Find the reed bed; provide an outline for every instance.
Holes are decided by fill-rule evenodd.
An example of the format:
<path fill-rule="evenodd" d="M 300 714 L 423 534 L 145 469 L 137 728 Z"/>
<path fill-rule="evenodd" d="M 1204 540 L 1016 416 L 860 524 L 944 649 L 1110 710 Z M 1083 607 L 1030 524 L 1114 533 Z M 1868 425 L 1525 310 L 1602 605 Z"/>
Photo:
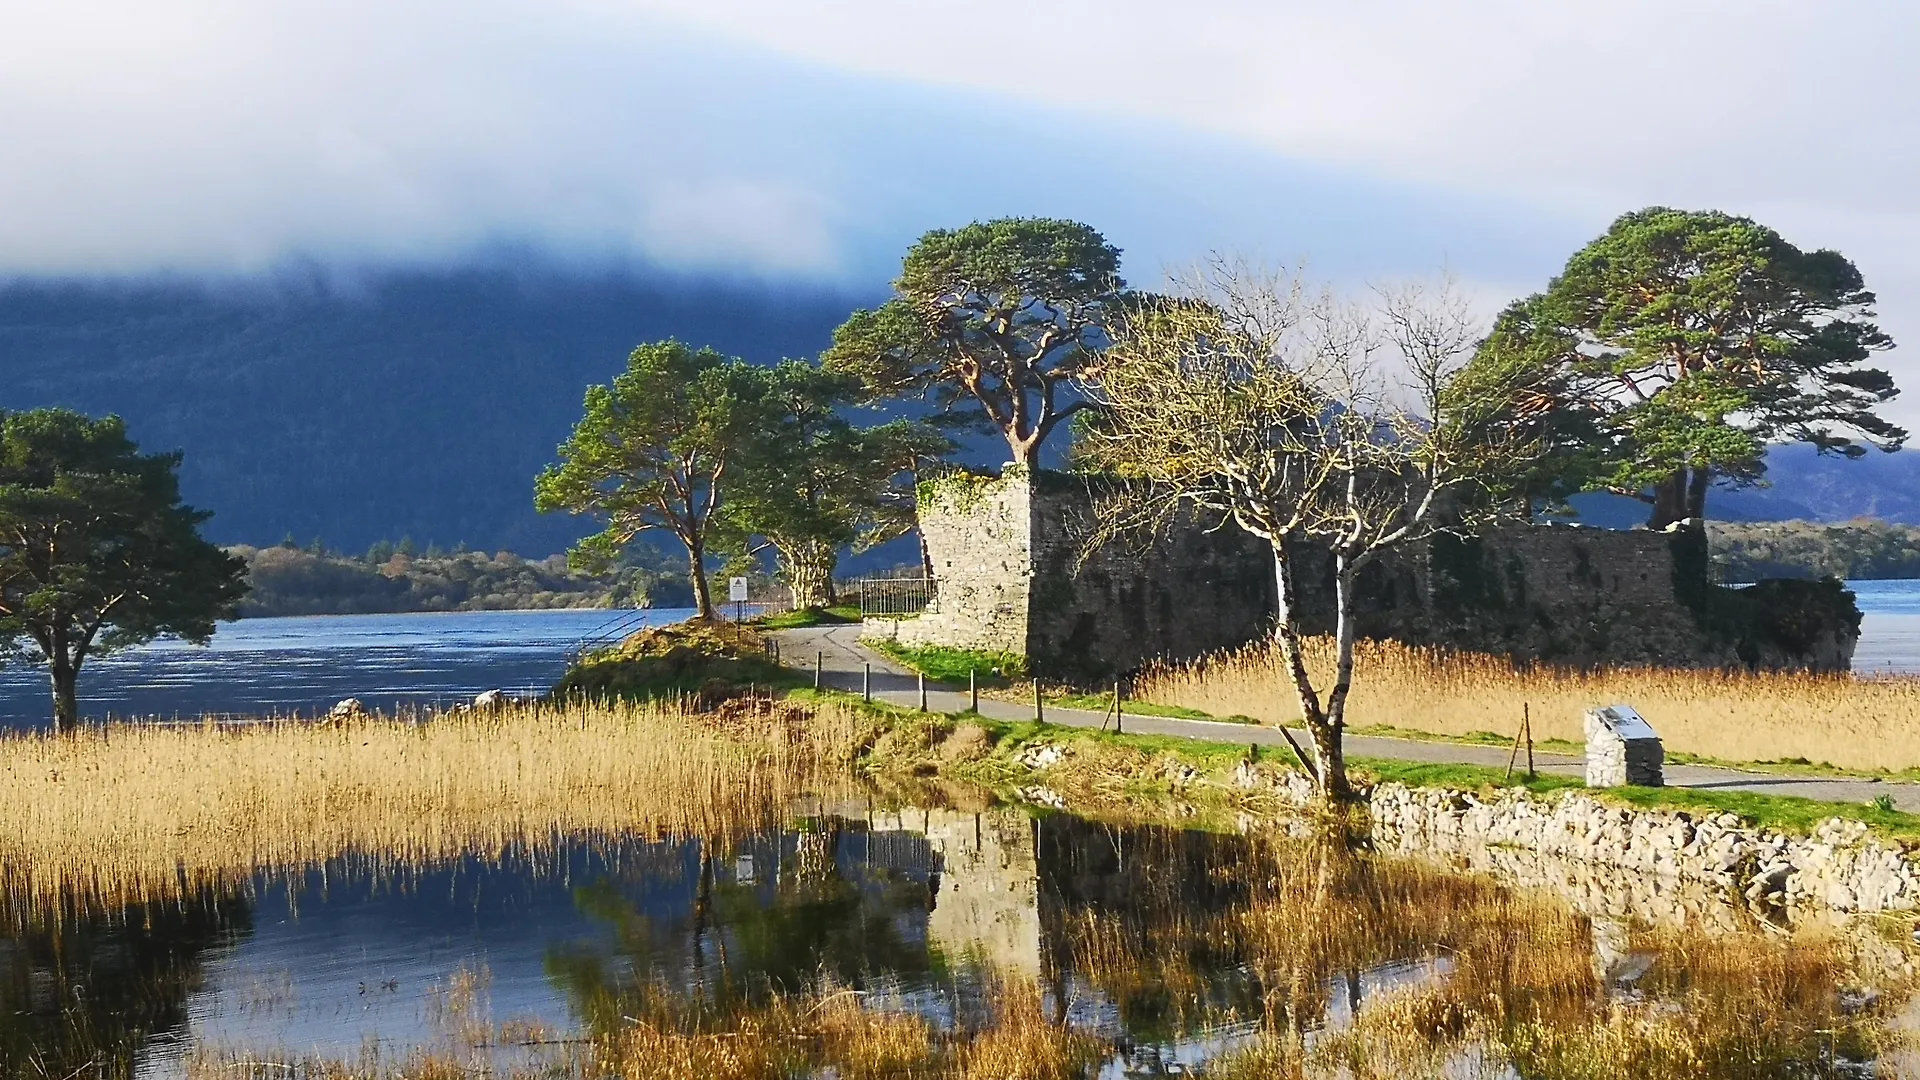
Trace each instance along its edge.
<path fill-rule="evenodd" d="M 343 857 L 398 867 L 432 865 L 463 857 L 497 858 L 551 849 L 560 837 L 698 835 L 725 839 L 779 824 L 799 797 L 844 788 L 867 722 L 852 711 L 827 705 L 804 712 L 767 701 L 737 701 L 716 712 L 696 713 L 677 706 L 575 703 L 439 716 L 419 724 L 379 718 L 344 723 L 185 727 L 113 726 L 66 737 L 20 736 L 0 739 L 0 898 L 14 918 L 155 902 L 238 885 L 260 871 L 292 869 Z"/>
<path fill-rule="evenodd" d="M 1544 667 L 1522 669 L 1501 657 L 1404 646 L 1388 642 L 1362 642 L 1358 650 L 1355 687 L 1347 715 L 1350 727 L 1383 726 L 1457 737 L 1492 732 L 1512 738 L 1528 710 L 1536 739 L 1584 740 L 1584 712 L 1594 706 L 1628 702 L 1648 718 L 1670 750 L 1729 761 L 1823 763 L 1853 770 L 1920 770 L 1920 679 L 1655 668 L 1568 669 Z M 1268 723 L 1298 723 L 1300 716 L 1275 646 L 1264 643 L 1187 665 L 1149 670 L 1134 691 L 1141 700 L 1222 715 L 1242 715 Z M 1322 687 L 1330 681 L 1333 653 L 1330 638 L 1308 642 L 1309 666 Z"/>

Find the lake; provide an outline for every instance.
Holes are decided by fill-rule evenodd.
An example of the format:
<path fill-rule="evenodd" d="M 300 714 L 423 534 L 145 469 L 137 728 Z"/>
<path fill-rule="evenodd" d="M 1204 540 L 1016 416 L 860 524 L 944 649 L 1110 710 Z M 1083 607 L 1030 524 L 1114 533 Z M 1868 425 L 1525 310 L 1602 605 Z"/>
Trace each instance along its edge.
<path fill-rule="evenodd" d="M 86 663 L 79 691 L 85 717 L 138 716 L 197 718 L 204 715 L 283 715 L 320 713 L 344 698 L 357 697 L 374 709 L 454 703 L 489 689 L 546 690 L 563 674 L 572 650 L 613 625 L 662 625 L 691 617 L 691 610 L 612 611 L 593 609 L 323 616 L 250 619 L 224 623 L 206 648 L 168 640 Z M 0 668 L 0 728 L 47 724 L 49 691 L 43 670 L 16 665 Z"/>

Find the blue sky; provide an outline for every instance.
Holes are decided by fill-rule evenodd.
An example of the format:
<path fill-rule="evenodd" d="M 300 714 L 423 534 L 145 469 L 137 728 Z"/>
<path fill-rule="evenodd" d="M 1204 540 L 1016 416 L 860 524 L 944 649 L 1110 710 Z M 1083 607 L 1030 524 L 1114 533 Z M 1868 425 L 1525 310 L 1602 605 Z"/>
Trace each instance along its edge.
<path fill-rule="evenodd" d="M 242 273 L 304 259 L 345 266 L 453 262 L 502 245 L 588 265 L 632 263 L 877 290 L 910 240 L 926 228 L 1005 214 L 1068 215 L 1097 225 L 1126 250 L 1128 276 L 1142 283 L 1215 249 L 1293 264 L 1345 281 L 1455 271 L 1490 305 L 1535 287 L 1618 212 L 1655 202 L 1749 212 L 1805 246 L 1835 246 L 1860 262 L 1895 337 L 1920 338 L 1920 77 L 1904 55 L 1920 37 L 1920 7 L 1905 3 L 1677 0 L 1189 2 L 982 0 L 966 5 L 746 0 L 349 0 L 261 4 L 247 0 L 0 2 L 0 274 Z M 1896 412 L 1920 419 L 1920 395 Z"/>

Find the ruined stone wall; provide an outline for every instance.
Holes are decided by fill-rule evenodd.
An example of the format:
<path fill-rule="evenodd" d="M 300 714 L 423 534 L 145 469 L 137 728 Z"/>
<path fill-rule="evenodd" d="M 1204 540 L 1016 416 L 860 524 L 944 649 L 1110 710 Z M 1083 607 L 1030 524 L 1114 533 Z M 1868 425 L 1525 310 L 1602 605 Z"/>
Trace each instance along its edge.
<path fill-rule="evenodd" d="M 1018 478 L 990 482 L 978 477 L 958 476 L 943 484 L 922 486 L 919 513 L 919 526 L 938 590 L 927 610 L 915 619 L 867 619 L 862 636 L 883 636 L 911 645 L 940 645 L 1026 656 L 1033 585 L 1034 517 L 1030 485 Z"/>
<path fill-rule="evenodd" d="M 1621 664 L 1847 670 L 1858 631 L 1858 611 L 1836 589 L 1813 582 L 1773 582 L 1738 592 L 1707 583 L 1704 540 L 1687 533 L 1606 530 L 1563 525 L 1515 525 L 1464 538 L 1443 535 L 1396 550 L 1367 567 L 1357 584 L 1360 636 L 1513 656 L 1519 660 L 1583 666 Z M 1235 528 L 1185 529 L 1142 546 L 1111 543 L 1081 563 L 1079 553 L 1092 523 L 1093 496 L 1082 479 L 1012 470 L 1002 479 L 956 476 L 922 491 L 920 525 L 937 583 L 936 600 L 921 618 L 871 623 L 867 630 L 913 644 L 935 644 L 1025 656 L 1038 672 L 1083 678 L 1104 677 L 1157 660 L 1180 661 L 1251 642 L 1269 632 L 1275 609 L 1271 552 L 1265 543 Z M 1325 551 L 1296 550 L 1302 619 L 1309 632 L 1328 633 L 1333 625 L 1332 561 Z"/>
<path fill-rule="evenodd" d="M 1092 525 L 1092 499 L 1085 487 L 1063 480 L 1034 494 L 1033 587 L 1026 651 L 1038 670 L 1080 676 L 1096 676 L 1135 669 L 1155 659 L 1182 660 L 1242 645 L 1269 632 L 1276 604 L 1271 548 L 1238 528 L 1211 530 L 1194 528 L 1138 545 L 1110 543 L 1077 566 L 1083 539 Z"/>

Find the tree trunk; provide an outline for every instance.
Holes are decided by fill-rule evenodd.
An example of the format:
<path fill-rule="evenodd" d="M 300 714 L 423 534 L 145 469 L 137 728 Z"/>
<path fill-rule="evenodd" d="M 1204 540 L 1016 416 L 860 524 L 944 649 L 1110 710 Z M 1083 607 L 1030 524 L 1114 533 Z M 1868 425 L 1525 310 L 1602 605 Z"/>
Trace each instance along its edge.
<path fill-rule="evenodd" d="M 1686 498 L 1686 517 L 1704 522 L 1705 517 L 1704 505 L 1711 478 L 1711 469 L 1696 468 L 1691 471 Z"/>
<path fill-rule="evenodd" d="M 1340 731 L 1330 726 L 1305 665 L 1297 622 L 1297 597 L 1290 559 L 1281 540 L 1271 541 L 1274 554 L 1277 610 L 1275 633 L 1302 716 L 1314 744 L 1314 770 L 1316 784 L 1324 801 L 1335 804 L 1348 801 L 1352 795 L 1345 772 Z"/>
<path fill-rule="evenodd" d="M 834 545 L 818 541 L 804 541 L 781 548 L 787 563 L 787 575 L 794 609 L 823 609 L 832 605 L 834 599 L 833 576 L 837 563 L 837 549 Z"/>
<path fill-rule="evenodd" d="M 1022 466 L 1031 473 L 1039 468 L 1041 439 L 1035 434 L 1023 437 L 1011 428 L 1002 431 L 1009 445 L 1012 463 Z"/>
<path fill-rule="evenodd" d="M 700 619 L 712 619 L 714 612 L 704 560 L 704 544 L 701 539 L 686 540 L 690 563 L 690 574 L 695 595 L 697 614 Z"/>
<path fill-rule="evenodd" d="M 50 667 L 54 712 L 54 724 L 56 733 L 68 733 L 77 729 L 79 722 L 77 703 L 77 685 L 78 665 L 63 655 L 64 650 L 60 650 L 50 661 Z"/>
<path fill-rule="evenodd" d="M 1336 551 L 1336 668 L 1334 685 L 1328 695 L 1324 720 L 1326 748 L 1316 751 L 1323 757 L 1323 770 L 1330 778 L 1322 786 L 1331 801 L 1345 801 L 1351 794 L 1344 768 L 1343 738 L 1344 730 L 1344 712 L 1353 684 L 1355 639 L 1357 631 L 1354 615 L 1354 589 L 1356 570 L 1347 551 Z M 1322 743 L 1322 733 L 1315 731 L 1316 744 Z"/>
<path fill-rule="evenodd" d="M 1653 529 L 1664 529 L 1688 516 L 1689 470 L 1683 468 L 1664 478 L 1655 486 L 1652 512 L 1647 525 Z"/>

